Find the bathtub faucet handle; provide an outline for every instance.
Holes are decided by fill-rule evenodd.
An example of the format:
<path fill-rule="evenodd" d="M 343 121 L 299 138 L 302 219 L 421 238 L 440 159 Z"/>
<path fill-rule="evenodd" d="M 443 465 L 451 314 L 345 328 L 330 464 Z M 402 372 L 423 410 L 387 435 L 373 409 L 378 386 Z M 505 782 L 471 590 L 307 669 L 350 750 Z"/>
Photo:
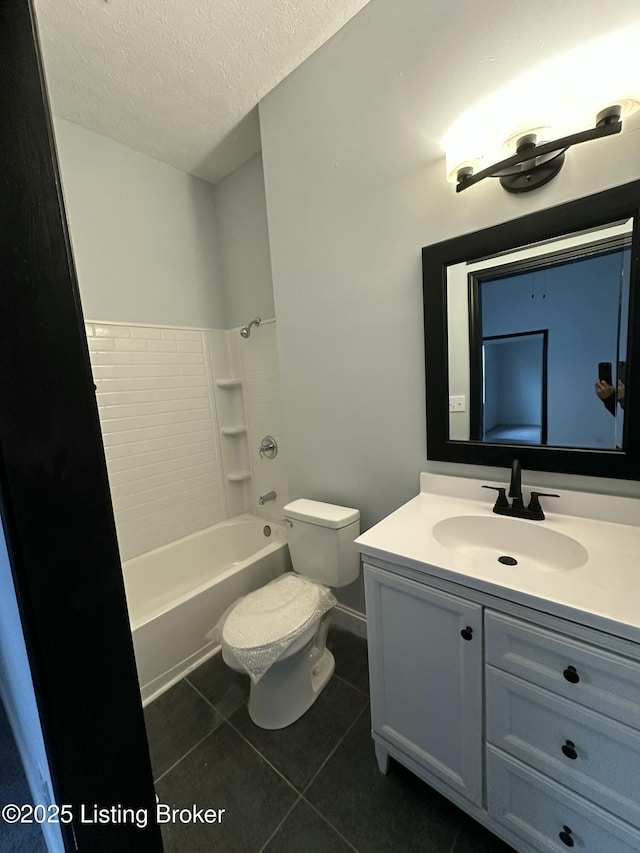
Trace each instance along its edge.
<path fill-rule="evenodd" d="M 275 439 L 272 436 L 268 435 L 262 439 L 258 452 L 261 458 L 273 459 L 277 455 L 278 447 Z"/>

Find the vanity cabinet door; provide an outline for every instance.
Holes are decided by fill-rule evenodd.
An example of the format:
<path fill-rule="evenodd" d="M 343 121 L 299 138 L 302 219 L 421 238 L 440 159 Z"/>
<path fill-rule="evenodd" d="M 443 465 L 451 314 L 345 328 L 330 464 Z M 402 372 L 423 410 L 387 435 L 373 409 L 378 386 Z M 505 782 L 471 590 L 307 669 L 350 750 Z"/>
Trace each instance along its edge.
<path fill-rule="evenodd" d="M 371 684 L 371 706 L 374 735 L 406 754 L 426 770 L 475 803 L 481 804 L 482 788 L 482 607 L 461 598 L 365 565 L 365 580 Z"/>

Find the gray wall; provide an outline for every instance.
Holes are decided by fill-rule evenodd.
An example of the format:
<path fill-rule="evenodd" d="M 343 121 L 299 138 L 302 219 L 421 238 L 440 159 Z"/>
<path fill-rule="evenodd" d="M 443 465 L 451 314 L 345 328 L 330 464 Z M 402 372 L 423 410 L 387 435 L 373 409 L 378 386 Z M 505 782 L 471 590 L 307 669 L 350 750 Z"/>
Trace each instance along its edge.
<path fill-rule="evenodd" d="M 262 163 L 258 154 L 215 186 L 181 172 L 121 144 L 55 116 L 54 124 L 65 199 L 85 318 L 106 321 L 222 328 L 240 327 L 256 316 L 266 319 L 275 317 Z"/>
<path fill-rule="evenodd" d="M 369 526 L 417 493 L 419 471 L 428 468 L 494 479 L 503 473 L 480 468 L 429 463 L 425 460 L 424 371 L 420 247 L 632 180 L 640 177 L 637 132 L 572 149 L 563 173 L 550 185 L 525 197 L 510 196 L 489 180 L 458 196 L 444 178 L 444 159 L 434 160 L 428 101 L 455 100 L 461 92 L 479 98 L 472 59 L 494 89 L 504 82 L 509 69 L 520 73 L 534 54 L 541 60 L 553 54 L 553 40 L 570 39 L 574 45 L 638 18 L 634 5 L 614 0 L 605 7 L 597 0 L 560 5 L 543 0 L 537 5 L 518 4 L 517 17 L 512 3 L 471 4 L 456 0 L 446 5 L 450 28 L 438 18 L 436 6 L 423 0 L 373 0 L 332 40 L 321 48 L 262 101 L 260 114 L 272 267 L 287 427 L 291 495 L 335 501 L 361 508 L 363 528 Z M 539 484 L 640 494 L 640 485 L 555 475 L 535 475 Z M 489 64 L 476 50 L 475 38 L 460 35 L 494 28 L 498 61 Z M 343 602 L 362 609 L 361 589 L 355 585 L 341 594 Z M 499 13 L 510 13 L 513 39 L 499 32 Z M 425 49 L 425 37 L 434 27 L 442 27 L 433 50 Z M 465 50 L 465 75 L 458 74 L 461 49 Z M 554 13 L 553 34 L 549 33 L 546 11 Z"/>
<path fill-rule="evenodd" d="M 85 318 L 97 320 L 225 328 L 227 320 L 216 230 L 214 192 L 213 186 L 91 131 L 56 117 L 54 125 L 65 199 Z"/>
<path fill-rule="evenodd" d="M 274 317 L 274 306 L 262 159 L 259 153 L 215 186 L 214 193 L 216 225 L 221 270 L 225 294 L 227 314 L 227 328 L 243 326 L 256 316 L 266 319 Z"/>

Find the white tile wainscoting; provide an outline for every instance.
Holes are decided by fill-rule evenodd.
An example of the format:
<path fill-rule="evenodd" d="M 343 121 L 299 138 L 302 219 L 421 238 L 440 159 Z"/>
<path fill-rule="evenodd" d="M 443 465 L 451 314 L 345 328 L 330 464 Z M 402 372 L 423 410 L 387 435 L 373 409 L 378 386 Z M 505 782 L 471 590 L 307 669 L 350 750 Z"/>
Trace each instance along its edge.
<path fill-rule="evenodd" d="M 162 327 L 90 321 L 86 327 L 121 555 L 123 561 L 247 510 L 271 518 L 282 518 L 282 508 L 288 494 L 283 452 L 283 421 L 274 323 L 263 324 L 248 341 L 241 340 L 238 330 L 214 330 Z M 276 460 L 260 460 L 256 451 L 263 434 L 275 435 L 280 450 Z M 257 496 L 274 488 L 279 500 L 258 508 Z M 225 379 L 239 379 L 236 390 L 220 387 Z M 245 471 L 245 479 L 233 476 Z"/>

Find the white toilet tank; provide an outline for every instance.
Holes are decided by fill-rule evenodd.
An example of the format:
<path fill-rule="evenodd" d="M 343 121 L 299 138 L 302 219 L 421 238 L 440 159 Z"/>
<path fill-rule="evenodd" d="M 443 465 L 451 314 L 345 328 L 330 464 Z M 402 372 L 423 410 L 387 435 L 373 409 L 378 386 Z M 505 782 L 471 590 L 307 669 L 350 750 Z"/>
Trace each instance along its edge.
<path fill-rule="evenodd" d="M 288 541 L 294 572 L 332 587 L 341 587 L 353 582 L 360 573 L 360 556 L 353 543 L 360 532 L 360 512 L 354 509 L 307 499 L 297 499 L 284 506 L 284 515 L 287 523 Z"/>

